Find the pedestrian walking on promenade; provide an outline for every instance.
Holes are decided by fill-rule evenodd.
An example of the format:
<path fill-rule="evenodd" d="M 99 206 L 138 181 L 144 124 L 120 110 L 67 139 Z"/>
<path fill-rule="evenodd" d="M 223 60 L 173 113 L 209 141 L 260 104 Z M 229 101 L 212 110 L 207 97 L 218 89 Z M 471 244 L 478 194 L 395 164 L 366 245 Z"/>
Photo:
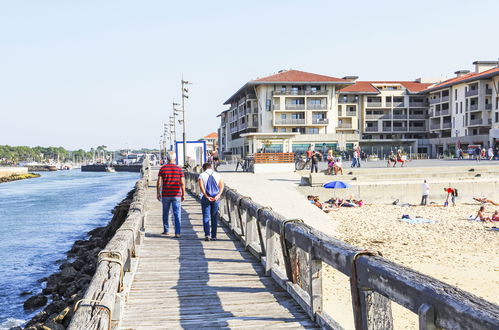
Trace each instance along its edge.
<path fill-rule="evenodd" d="M 422 206 L 426 206 L 428 202 L 428 198 L 430 190 L 430 187 L 426 180 L 425 179 L 422 185 L 422 197 L 421 204 Z"/>
<path fill-rule="evenodd" d="M 198 183 L 203 195 L 201 199 L 201 203 L 203 218 L 203 225 L 205 236 L 205 241 L 213 240 L 217 239 L 218 212 L 219 206 L 219 199 L 225 187 L 220 174 L 214 171 L 210 163 L 204 163 L 203 168 L 204 172 L 199 175 Z"/>
<path fill-rule="evenodd" d="M 487 151 L 487 155 L 489 159 L 489 160 L 493 160 L 494 155 L 493 148 L 491 147 L 489 147 Z"/>
<path fill-rule="evenodd" d="M 172 207 L 175 229 L 175 237 L 180 239 L 181 227 L 180 223 L 181 221 L 181 203 L 185 198 L 185 180 L 182 168 L 175 164 L 176 158 L 176 154 L 173 152 L 167 152 L 167 163 L 161 167 L 158 174 L 157 187 L 157 199 L 162 202 L 163 208 L 163 212 L 162 216 L 163 222 L 163 235 L 169 235 L 169 212 Z"/>
<path fill-rule="evenodd" d="M 318 173 L 318 164 L 320 160 L 321 158 L 322 160 L 322 154 L 316 151 L 312 151 L 311 162 L 311 173 L 313 173 L 315 169 L 315 173 Z"/>

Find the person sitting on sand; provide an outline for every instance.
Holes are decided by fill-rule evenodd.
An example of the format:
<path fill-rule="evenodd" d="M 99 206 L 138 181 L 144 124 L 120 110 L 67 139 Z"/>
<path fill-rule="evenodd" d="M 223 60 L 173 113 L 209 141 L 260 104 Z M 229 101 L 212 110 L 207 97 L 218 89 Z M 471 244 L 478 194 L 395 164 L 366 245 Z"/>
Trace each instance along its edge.
<path fill-rule="evenodd" d="M 495 206 L 499 206 L 499 204 L 494 202 L 493 201 L 486 198 L 473 197 L 473 199 L 483 204 L 489 203 Z"/>
<path fill-rule="evenodd" d="M 491 221 L 491 218 L 487 217 L 485 217 L 485 207 L 483 206 L 481 206 L 475 218 L 475 220 L 478 219 L 484 222 L 489 221 Z"/>
<path fill-rule="evenodd" d="M 310 195 L 309 196 L 308 194 L 307 199 L 311 204 L 314 204 L 314 196 Z"/>
<path fill-rule="evenodd" d="M 390 167 L 390 164 L 393 163 L 393 167 L 395 167 L 397 162 L 397 159 L 393 151 L 390 151 L 390 153 L 388 157 L 387 166 L 388 167 Z"/>
<path fill-rule="evenodd" d="M 327 159 L 328 164 L 327 173 L 329 175 L 331 174 L 331 170 L 333 170 L 333 173 L 336 174 L 334 170 L 334 166 L 335 162 L 333 152 L 330 148 L 330 150 L 328 150 Z"/>
<path fill-rule="evenodd" d="M 491 221 L 495 222 L 499 222 L 499 211 L 496 210 L 493 214 L 491 218 Z"/>
<path fill-rule="evenodd" d="M 405 160 L 400 149 L 399 151 L 398 149 L 396 157 L 397 162 L 400 162 L 401 163 L 401 167 L 404 167 L 406 161 Z"/>
<path fill-rule="evenodd" d="M 335 162 L 333 166 L 334 167 L 334 171 L 335 175 L 338 175 L 339 172 L 342 176 L 343 175 L 342 168 L 342 164 L 341 159 L 342 158 L 338 157 Z"/>

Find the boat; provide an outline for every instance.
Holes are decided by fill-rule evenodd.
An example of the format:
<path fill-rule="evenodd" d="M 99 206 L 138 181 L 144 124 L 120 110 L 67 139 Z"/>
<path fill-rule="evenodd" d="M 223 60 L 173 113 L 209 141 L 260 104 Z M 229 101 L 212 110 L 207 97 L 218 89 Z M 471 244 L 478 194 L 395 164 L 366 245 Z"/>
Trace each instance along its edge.
<path fill-rule="evenodd" d="M 109 172 L 112 173 L 116 172 L 114 168 L 110 166 L 107 166 L 105 170 L 107 171 L 105 172 Z"/>

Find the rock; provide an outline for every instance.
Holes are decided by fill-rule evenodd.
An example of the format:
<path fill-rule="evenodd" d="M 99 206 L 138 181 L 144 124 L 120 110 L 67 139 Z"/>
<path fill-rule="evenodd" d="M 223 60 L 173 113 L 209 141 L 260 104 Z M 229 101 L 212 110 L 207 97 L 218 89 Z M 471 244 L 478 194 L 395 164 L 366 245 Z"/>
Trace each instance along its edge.
<path fill-rule="evenodd" d="M 38 294 L 31 297 L 26 300 L 23 305 L 24 309 L 35 309 L 41 307 L 42 307 L 46 304 L 48 300 L 47 297 L 42 294 Z"/>
<path fill-rule="evenodd" d="M 33 293 L 32 291 L 24 291 L 20 293 L 20 296 L 24 296 L 29 295 Z"/>
<path fill-rule="evenodd" d="M 9 328 L 9 330 L 22 330 L 22 327 L 18 326 L 14 327 Z"/>
<path fill-rule="evenodd" d="M 54 301 L 49 304 L 44 310 L 48 315 L 57 314 L 64 310 L 65 307 L 67 307 L 67 303 L 61 300 L 57 300 L 59 301 Z"/>
<path fill-rule="evenodd" d="M 77 276 L 77 271 L 72 266 L 68 264 L 65 268 L 62 269 L 61 273 L 61 277 L 64 278 L 74 278 L 76 274 Z"/>

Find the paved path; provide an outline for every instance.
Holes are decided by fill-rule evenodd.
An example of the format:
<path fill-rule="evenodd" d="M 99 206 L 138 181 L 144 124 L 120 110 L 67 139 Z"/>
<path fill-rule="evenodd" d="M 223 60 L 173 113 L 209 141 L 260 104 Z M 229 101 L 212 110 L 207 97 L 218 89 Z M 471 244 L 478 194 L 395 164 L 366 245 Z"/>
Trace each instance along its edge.
<path fill-rule="evenodd" d="M 162 231 L 161 204 L 155 200 L 155 188 L 149 187 L 147 194 L 146 236 L 140 252 L 139 262 L 125 308 L 125 314 L 121 325 L 121 329 L 230 328 L 246 328 L 250 329 L 275 328 L 315 328 L 315 326 L 290 296 L 274 283 L 272 279 L 264 276 L 264 270 L 261 264 L 245 250 L 243 246 L 220 227 L 218 234 L 219 241 L 204 242 L 200 204 L 190 196 L 182 205 L 182 238 L 178 239 L 158 235 Z"/>

